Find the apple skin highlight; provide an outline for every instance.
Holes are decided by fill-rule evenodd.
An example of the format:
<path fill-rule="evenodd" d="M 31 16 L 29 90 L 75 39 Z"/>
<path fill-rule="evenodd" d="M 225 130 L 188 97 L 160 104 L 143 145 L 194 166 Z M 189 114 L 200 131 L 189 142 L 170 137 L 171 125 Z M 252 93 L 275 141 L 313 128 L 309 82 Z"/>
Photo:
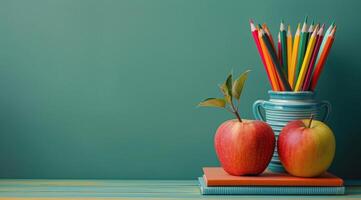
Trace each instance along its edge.
<path fill-rule="evenodd" d="M 273 131 L 269 125 L 261 121 L 243 120 L 240 122 L 237 120 L 228 120 L 218 127 L 215 137 L 215 149 L 219 160 L 224 170 L 231 175 L 256 175 L 261 173 L 265 170 L 271 159 L 275 148 L 275 137 Z"/>
<path fill-rule="evenodd" d="M 336 145 L 334 135 L 329 127 L 325 124 L 316 120 L 312 120 L 311 126 L 309 128 L 310 119 L 306 119 L 304 120 L 299 120 L 288 123 L 282 130 L 279 136 L 277 146 L 279 156 L 281 161 L 287 172 L 294 176 L 305 177 L 314 177 L 320 175 L 328 169 L 331 164 L 334 157 Z"/>

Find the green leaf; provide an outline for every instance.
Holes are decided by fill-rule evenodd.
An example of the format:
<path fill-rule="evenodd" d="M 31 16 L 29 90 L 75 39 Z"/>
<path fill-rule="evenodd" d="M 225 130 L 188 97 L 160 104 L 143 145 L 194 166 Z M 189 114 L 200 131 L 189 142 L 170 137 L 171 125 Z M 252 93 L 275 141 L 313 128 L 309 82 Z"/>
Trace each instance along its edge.
<path fill-rule="evenodd" d="M 216 107 L 225 108 L 226 102 L 224 99 L 216 98 L 208 98 L 204 100 L 198 104 L 198 106 L 207 107 Z"/>
<path fill-rule="evenodd" d="M 243 72 L 239 77 L 238 79 L 234 81 L 233 85 L 232 90 L 233 97 L 237 99 L 238 100 L 239 100 L 244 86 L 244 84 L 247 78 L 248 74 L 250 71 L 251 70 L 246 70 L 248 71 Z"/>
<path fill-rule="evenodd" d="M 224 96 L 226 101 L 231 104 L 232 100 L 232 74 L 229 74 L 225 82 L 224 83 L 220 85 L 221 92 L 222 92 Z"/>

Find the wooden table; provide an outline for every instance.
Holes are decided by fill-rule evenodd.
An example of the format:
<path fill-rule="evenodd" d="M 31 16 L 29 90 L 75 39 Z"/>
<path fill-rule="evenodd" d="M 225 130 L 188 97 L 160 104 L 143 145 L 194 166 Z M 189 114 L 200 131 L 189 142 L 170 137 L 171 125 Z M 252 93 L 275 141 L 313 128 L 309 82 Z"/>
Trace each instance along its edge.
<path fill-rule="evenodd" d="M 347 187 L 347 195 L 337 196 L 257 196 L 253 195 L 237 196 L 201 196 L 199 190 L 197 181 L 193 180 L 107 180 L 23 180 L 18 180 L 0 179 L 0 200 L 6 199 L 9 200 L 14 199 L 18 200 L 31 199 L 53 199 L 51 200 L 60 199 L 199 199 L 203 198 L 210 199 L 281 199 L 328 199 L 333 198 L 337 199 L 357 198 L 361 198 L 361 186 L 353 186 Z"/>

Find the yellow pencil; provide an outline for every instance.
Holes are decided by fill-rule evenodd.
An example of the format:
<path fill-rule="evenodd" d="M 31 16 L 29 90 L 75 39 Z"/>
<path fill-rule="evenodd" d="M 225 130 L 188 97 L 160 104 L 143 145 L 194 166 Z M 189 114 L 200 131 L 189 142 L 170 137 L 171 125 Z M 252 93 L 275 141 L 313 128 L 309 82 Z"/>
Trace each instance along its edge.
<path fill-rule="evenodd" d="M 303 83 L 308 67 L 311 56 L 315 45 L 317 32 L 318 32 L 318 24 L 313 31 L 313 32 L 308 43 L 306 52 L 301 67 L 299 75 L 297 79 L 296 85 L 294 89 L 294 91 L 301 91 Z"/>
<path fill-rule="evenodd" d="M 291 86 L 292 84 L 291 80 L 290 82 L 290 77 L 292 73 L 290 72 L 291 68 L 291 64 L 292 50 L 292 35 L 290 25 L 288 25 L 287 36 L 287 57 L 288 71 L 287 69 L 288 73 L 288 80 Z M 291 87 L 292 89 L 292 86 Z"/>
<path fill-rule="evenodd" d="M 292 49 L 292 56 L 290 64 L 291 64 L 288 73 L 289 71 L 289 81 L 291 88 L 294 88 L 295 73 L 297 61 L 298 51 L 299 47 L 300 35 L 300 24 L 298 24 L 297 30 L 294 37 L 294 41 Z"/>

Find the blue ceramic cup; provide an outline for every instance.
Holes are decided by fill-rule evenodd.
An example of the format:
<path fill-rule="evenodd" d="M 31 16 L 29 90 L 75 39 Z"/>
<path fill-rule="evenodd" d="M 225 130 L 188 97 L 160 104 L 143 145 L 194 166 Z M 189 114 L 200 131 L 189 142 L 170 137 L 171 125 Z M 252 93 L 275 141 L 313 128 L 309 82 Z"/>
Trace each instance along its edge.
<path fill-rule="evenodd" d="M 315 119 L 322 121 L 328 120 L 327 119 L 331 110 L 331 106 L 329 102 L 325 101 L 315 101 L 315 93 L 310 91 L 294 92 L 280 91 L 282 92 L 270 91 L 268 92 L 270 100 L 267 101 L 263 100 L 257 100 L 253 105 L 253 111 L 254 117 L 258 120 L 266 121 L 265 122 L 270 125 L 274 132 L 277 141 L 278 136 L 283 127 L 289 122 L 294 120 L 303 119 L 308 119 L 313 114 Z M 283 172 L 284 169 L 279 159 L 276 146 L 271 162 L 268 167 L 269 170 L 276 172 Z M 264 109 L 264 112 L 260 111 Z"/>

